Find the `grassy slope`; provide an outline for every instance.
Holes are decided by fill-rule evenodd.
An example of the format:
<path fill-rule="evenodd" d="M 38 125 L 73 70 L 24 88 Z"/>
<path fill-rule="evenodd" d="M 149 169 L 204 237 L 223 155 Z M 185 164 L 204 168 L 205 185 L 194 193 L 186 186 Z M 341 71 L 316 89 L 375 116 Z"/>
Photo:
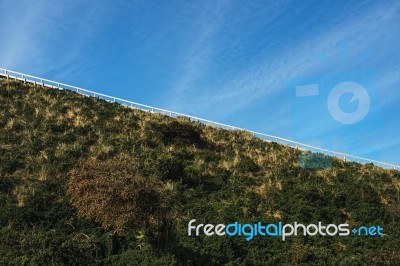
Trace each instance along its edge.
<path fill-rule="evenodd" d="M 250 265 L 311 263 L 320 264 L 400 264 L 400 173 L 371 166 L 333 160 L 334 167 L 327 169 L 304 169 L 297 166 L 298 151 L 275 143 L 268 143 L 242 132 L 223 130 L 194 123 L 182 118 L 176 119 L 126 108 L 94 98 L 84 97 L 72 92 L 26 86 L 20 83 L 0 80 L 0 264 L 138 264 L 231 265 L 246 264 Z M 145 177 L 156 177 L 164 195 L 168 196 L 168 208 L 165 209 L 169 232 L 159 243 L 149 228 L 132 226 L 118 235 L 101 227 L 95 221 L 79 217 L 65 189 L 70 178 L 69 172 L 89 159 L 110 160 L 122 155 L 133 159 L 139 166 L 140 174 Z M 195 217 L 200 222 L 214 223 L 275 221 L 311 223 L 342 223 L 346 221 L 352 226 L 381 224 L 387 235 L 383 237 L 293 237 L 284 242 L 279 239 L 257 237 L 248 243 L 242 237 L 187 237 L 187 222 Z M 200 136 L 181 133 L 182 129 L 200 133 Z"/>

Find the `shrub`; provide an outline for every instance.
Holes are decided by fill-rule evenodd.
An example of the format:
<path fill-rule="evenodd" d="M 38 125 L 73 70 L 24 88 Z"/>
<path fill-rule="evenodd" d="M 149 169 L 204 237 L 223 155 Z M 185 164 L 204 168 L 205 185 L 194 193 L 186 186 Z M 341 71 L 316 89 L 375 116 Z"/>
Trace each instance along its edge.
<path fill-rule="evenodd" d="M 147 225 L 157 212 L 160 205 L 160 196 L 157 190 L 157 184 L 153 178 L 149 178 L 139 175 L 134 161 L 128 159 L 101 161 L 90 159 L 78 167 L 70 172 L 70 179 L 68 183 L 68 193 L 70 194 L 73 206 L 77 209 L 79 215 L 88 219 L 92 219 L 101 224 L 104 229 L 110 229 L 120 233 L 125 229 Z"/>
<path fill-rule="evenodd" d="M 181 159 L 174 156 L 169 156 L 167 157 L 163 157 L 158 160 L 157 165 L 157 175 L 162 179 L 180 180 L 183 176 L 184 174 L 185 166 L 182 160 Z"/>
<path fill-rule="evenodd" d="M 183 144 L 190 145 L 194 145 L 200 147 L 204 146 L 204 141 L 202 140 L 200 132 L 197 128 L 190 124 L 182 123 L 177 121 L 173 121 L 166 124 L 159 124 L 151 123 L 150 126 L 154 134 L 155 133 L 161 135 L 162 142 L 168 145 L 173 144 L 181 145 Z"/>

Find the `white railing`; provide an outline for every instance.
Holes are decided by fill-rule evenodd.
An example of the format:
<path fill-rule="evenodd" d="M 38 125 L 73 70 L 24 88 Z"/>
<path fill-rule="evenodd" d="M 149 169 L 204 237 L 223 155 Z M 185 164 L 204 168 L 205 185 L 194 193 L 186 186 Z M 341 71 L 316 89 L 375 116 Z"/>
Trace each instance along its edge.
<path fill-rule="evenodd" d="M 180 116 L 188 118 L 192 121 L 197 121 L 201 123 L 229 130 L 239 130 L 247 132 L 255 136 L 268 141 L 280 143 L 303 150 L 321 153 L 326 155 L 340 158 L 346 161 L 351 161 L 361 163 L 372 163 L 375 165 L 385 168 L 400 170 L 400 166 L 356 156 L 339 152 L 324 149 L 306 144 L 291 140 L 258 132 L 253 131 L 204 119 L 163 109 L 158 108 L 134 102 L 111 96 L 96 92 L 50 80 L 29 75 L 1 68 L 0 69 L 0 76 L 5 77 L 3 78 L 18 80 L 27 83 L 63 90 L 71 90 L 83 95 L 101 98 L 107 101 L 114 102 L 130 107 L 163 114 L 173 117 L 178 117 Z"/>

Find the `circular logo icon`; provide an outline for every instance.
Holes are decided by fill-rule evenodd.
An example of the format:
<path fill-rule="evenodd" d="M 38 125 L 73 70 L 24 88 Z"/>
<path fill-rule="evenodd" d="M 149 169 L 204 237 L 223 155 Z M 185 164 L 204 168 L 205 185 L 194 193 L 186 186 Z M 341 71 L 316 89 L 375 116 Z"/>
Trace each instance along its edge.
<path fill-rule="evenodd" d="M 347 81 L 338 84 L 332 89 L 328 97 L 328 109 L 332 117 L 337 121 L 343 124 L 354 124 L 359 122 L 365 118 L 369 111 L 370 107 L 370 99 L 369 95 L 367 91 L 363 86 L 355 82 Z M 350 103 L 359 100 L 358 107 L 354 112 L 347 112 L 343 111 L 340 107 L 340 99 L 343 95 L 348 93 L 350 93 L 353 95 Z"/>

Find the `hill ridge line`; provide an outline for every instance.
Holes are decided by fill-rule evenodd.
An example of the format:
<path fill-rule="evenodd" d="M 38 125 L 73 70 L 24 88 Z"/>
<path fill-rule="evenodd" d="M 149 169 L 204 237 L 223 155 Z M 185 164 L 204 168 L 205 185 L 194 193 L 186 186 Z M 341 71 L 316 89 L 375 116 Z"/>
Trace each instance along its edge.
<path fill-rule="evenodd" d="M 0 77 L 8 79 L 12 79 L 23 82 L 50 88 L 62 90 L 67 90 L 74 91 L 84 96 L 97 97 L 110 102 L 115 102 L 131 108 L 137 108 L 146 111 L 168 115 L 171 117 L 178 117 L 180 116 L 188 118 L 192 121 L 197 121 L 204 124 L 230 130 L 239 130 L 247 132 L 254 136 L 270 142 L 275 142 L 306 151 L 317 152 L 330 156 L 337 157 L 347 161 L 362 163 L 372 163 L 375 165 L 385 168 L 400 170 L 400 166 L 388 163 L 339 152 L 329 150 L 314 146 L 280 137 L 266 134 L 246 129 L 225 124 L 197 117 L 172 111 L 138 103 L 89 90 L 74 86 L 22 73 L 2 68 L 0 68 Z"/>

